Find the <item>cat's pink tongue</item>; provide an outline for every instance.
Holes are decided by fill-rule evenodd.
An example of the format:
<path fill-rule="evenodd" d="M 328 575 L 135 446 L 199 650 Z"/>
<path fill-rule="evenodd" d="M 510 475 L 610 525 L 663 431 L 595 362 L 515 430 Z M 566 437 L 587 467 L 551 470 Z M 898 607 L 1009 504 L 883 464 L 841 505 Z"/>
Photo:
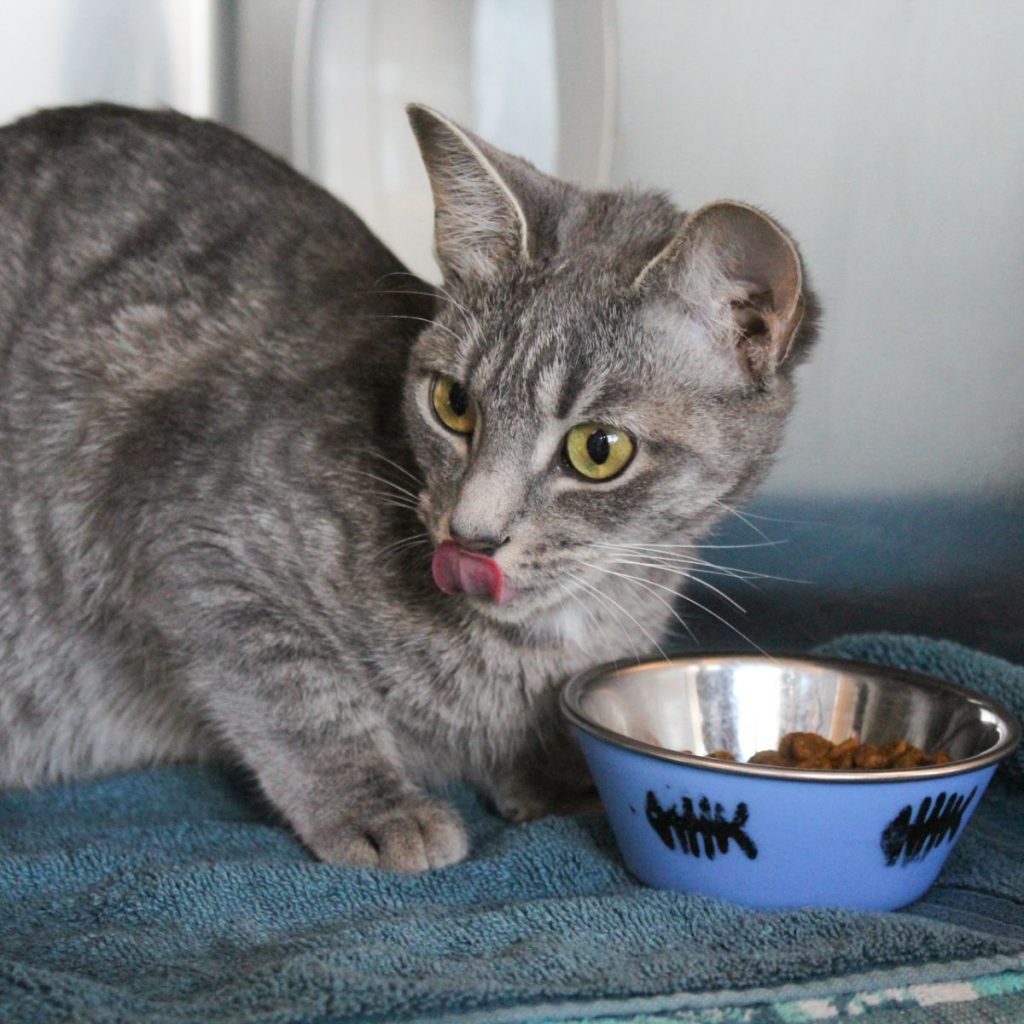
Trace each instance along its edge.
<path fill-rule="evenodd" d="M 432 564 L 433 579 L 440 590 L 448 594 L 465 593 L 473 596 L 488 597 L 496 603 L 501 604 L 507 595 L 502 570 L 496 561 L 488 557 L 467 551 L 451 540 L 442 543 L 435 551 Z"/>

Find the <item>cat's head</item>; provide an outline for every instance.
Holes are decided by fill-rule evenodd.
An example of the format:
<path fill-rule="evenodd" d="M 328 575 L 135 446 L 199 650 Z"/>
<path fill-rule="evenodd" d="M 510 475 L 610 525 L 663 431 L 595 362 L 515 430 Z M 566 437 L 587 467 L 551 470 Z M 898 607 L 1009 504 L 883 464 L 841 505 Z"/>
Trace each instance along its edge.
<path fill-rule="evenodd" d="M 567 591 L 593 582 L 635 545 L 695 540 L 765 473 L 792 402 L 791 367 L 809 339 L 802 265 L 792 239 L 767 215 L 745 204 L 719 201 L 686 216 L 660 194 L 628 191 L 588 192 L 552 178 L 422 106 L 411 106 L 409 112 L 436 199 L 435 250 L 444 280 L 435 321 L 414 343 L 405 386 L 404 411 L 410 439 L 426 484 L 420 502 L 422 518 L 436 546 L 433 575 L 443 590 L 468 592 L 481 613 L 504 620 L 520 620 L 560 601 Z"/>

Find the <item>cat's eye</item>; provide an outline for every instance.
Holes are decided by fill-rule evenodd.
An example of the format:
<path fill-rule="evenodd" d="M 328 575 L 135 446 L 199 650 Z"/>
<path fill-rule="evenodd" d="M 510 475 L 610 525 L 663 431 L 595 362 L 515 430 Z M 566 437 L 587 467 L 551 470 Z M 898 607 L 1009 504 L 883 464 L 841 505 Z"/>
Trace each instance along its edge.
<path fill-rule="evenodd" d="M 434 411 L 442 425 L 453 432 L 466 435 L 472 433 L 476 422 L 476 415 L 468 395 L 462 385 L 450 378 L 442 375 L 436 375 L 431 384 L 431 400 Z"/>
<path fill-rule="evenodd" d="M 593 423 L 585 423 L 573 427 L 566 436 L 564 450 L 565 459 L 574 470 L 589 480 L 604 481 L 619 475 L 629 463 L 635 451 L 634 443 L 624 431 L 605 425 Z"/>

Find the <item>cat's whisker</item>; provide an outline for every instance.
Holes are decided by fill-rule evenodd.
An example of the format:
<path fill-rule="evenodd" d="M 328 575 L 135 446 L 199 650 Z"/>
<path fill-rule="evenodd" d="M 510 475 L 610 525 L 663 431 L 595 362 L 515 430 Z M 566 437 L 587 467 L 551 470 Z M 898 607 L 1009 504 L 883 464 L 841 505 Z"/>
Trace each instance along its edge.
<path fill-rule="evenodd" d="M 803 525 L 823 527 L 828 527 L 833 526 L 836 524 L 827 520 L 817 520 L 795 519 L 770 516 L 752 512 L 745 509 L 742 514 L 745 518 L 786 525 Z"/>
<path fill-rule="evenodd" d="M 394 277 L 407 277 L 419 282 L 421 279 L 409 271 L 404 270 L 392 271 L 379 276 L 373 283 L 373 287 L 388 279 Z"/>
<path fill-rule="evenodd" d="M 630 545 L 599 543 L 593 546 L 605 551 L 627 554 L 633 557 L 656 559 L 666 563 L 670 562 L 688 565 L 705 567 L 720 572 L 743 574 L 753 574 L 753 570 L 727 566 L 709 561 L 692 554 L 681 554 Z"/>
<path fill-rule="evenodd" d="M 373 558 L 379 558 L 383 556 L 388 552 L 400 549 L 405 546 L 428 542 L 430 538 L 426 532 L 420 532 L 397 540 L 385 545 L 373 553 Z"/>
<path fill-rule="evenodd" d="M 457 341 L 460 346 L 464 346 L 468 343 L 459 335 L 446 326 L 431 318 L 415 316 L 408 314 L 362 314 L 361 319 L 403 319 L 421 322 L 438 328 L 444 331 Z"/>
<path fill-rule="evenodd" d="M 375 295 L 405 295 L 420 296 L 434 298 L 442 298 L 440 294 L 433 292 L 421 290 L 415 290 L 399 288 L 393 289 L 379 289 L 375 288 L 367 292 L 368 294 Z"/>
<path fill-rule="evenodd" d="M 418 546 L 414 545 L 387 556 L 386 562 L 389 566 L 393 564 L 396 557 L 400 555 L 411 564 L 429 566 L 431 561 L 432 553 L 432 546 L 428 545 L 428 549 L 426 552 L 418 550 Z"/>
<path fill-rule="evenodd" d="M 379 294 L 408 294 L 424 296 L 434 298 L 442 297 L 464 314 L 469 322 L 476 321 L 471 313 L 464 305 L 454 298 L 450 292 L 441 285 L 432 285 L 432 291 L 412 291 L 404 289 L 395 289 L 391 291 L 376 290 L 376 285 L 392 277 L 409 277 L 418 283 L 422 280 L 410 272 L 404 271 L 395 271 L 381 276 L 374 283 L 374 293 Z"/>
<path fill-rule="evenodd" d="M 565 596 L 573 598 L 593 624 L 596 631 L 603 634 L 607 640 L 607 629 L 602 625 L 588 605 L 582 598 L 578 592 L 578 587 L 569 586 L 564 589 Z"/>
<path fill-rule="evenodd" d="M 640 551 L 620 548 L 613 545 L 595 545 L 614 558 L 631 558 L 642 559 L 656 565 L 680 572 L 691 572 L 706 575 L 722 576 L 748 583 L 753 578 L 759 578 L 759 574 L 747 570 L 718 565 L 700 559 L 684 556 L 664 555 L 656 552 Z"/>
<path fill-rule="evenodd" d="M 765 541 L 733 544 L 684 543 L 679 544 L 659 543 L 636 543 L 622 542 L 614 546 L 663 550 L 727 550 L 770 547 L 784 545 L 789 543 L 787 539 L 773 540 L 767 539 Z"/>
<path fill-rule="evenodd" d="M 419 494 L 399 485 L 393 481 L 381 476 L 362 470 L 352 469 L 351 472 L 377 481 L 408 497 L 415 502 L 419 502 Z"/>
<path fill-rule="evenodd" d="M 633 545 L 597 544 L 596 547 L 614 552 L 626 553 L 633 557 L 647 558 L 666 564 L 677 564 L 685 567 L 691 571 L 711 575 L 723 575 L 750 584 L 752 580 L 768 580 L 789 583 L 808 584 L 814 581 L 780 576 L 737 567 L 726 566 L 693 556 L 664 554 L 658 552 L 650 553 L 644 550 L 638 551 L 632 550 Z"/>
<path fill-rule="evenodd" d="M 571 594 L 571 589 L 566 587 L 563 582 L 557 587 L 553 593 L 558 605 L 560 612 L 564 615 L 567 609 L 567 599 Z M 565 631 L 560 622 L 558 629 L 558 636 L 561 641 L 566 643 L 566 639 Z M 535 636 L 539 633 L 537 627 L 532 623 L 527 626 L 531 636 Z"/>
<path fill-rule="evenodd" d="M 670 571 L 681 573 L 694 578 L 709 576 L 716 576 L 735 581 L 757 589 L 754 581 L 755 577 L 751 577 L 740 571 L 733 572 L 727 568 L 710 568 L 699 564 L 669 561 L 660 559 L 644 559 L 653 567 L 658 567 Z M 635 553 L 628 553 L 635 557 Z M 642 554 L 640 558 L 646 558 Z"/>
<path fill-rule="evenodd" d="M 650 585 L 669 592 L 698 608 L 718 621 L 734 632 L 764 656 L 771 657 L 764 649 L 733 624 L 712 609 L 703 604 L 684 592 L 667 587 L 631 574 L 620 572 L 589 563 L 581 563 L 597 571 L 639 583 Z"/>
<path fill-rule="evenodd" d="M 783 582 L 802 582 L 776 575 L 710 561 L 693 554 L 687 554 L 631 545 L 609 544 L 597 544 L 593 546 L 614 557 L 625 557 L 645 560 L 682 571 L 711 576 L 722 576 L 742 582 L 752 586 L 754 580 L 775 580 Z"/>
<path fill-rule="evenodd" d="M 379 551 L 375 552 L 373 557 L 380 560 L 386 564 L 395 558 L 400 552 L 408 553 L 410 549 L 422 546 L 428 547 L 433 551 L 433 545 L 428 534 L 415 534 L 410 537 L 404 537 L 385 545 Z"/>
<path fill-rule="evenodd" d="M 441 285 L 436 285 L 435 287 L 439 293 L 460 310 L 466 314 L 467 318 L 471 321 L 475 319 L 462 303 L 458 302 L 451 294 L 450 292 Z"/>
<path fill-rule="evenodd" d="M 393 504 L 399 504 L 407 508 L 415 510 L 419 508 L 418 503 L 404 495 L 393 491 L 369 490 L 361 491 L 362 494 L 367 495 L 379 496 L 390 499 Z"/>
<path fill-rule="evenodd" d="M 596 626 L 599 621 L 583 599 L 580 592 L 582 591 L 593 595 L 599 599 L 605 607 L 609 607 L 600 591 L 581 578 L 567 571 L 563 574 L 563 578 L 571 580 L 574 585 L 568 594 L 575 598 L 585 610 Z M 641 659 L 631 634 L 623 628 L 617 617 L 613 617 L 632 648 L 635 659 L 639 662 Z M 603 630 L 607 637 L 607 629 Z"/>
<path fill-rule="evenodd" d="M 389 500 L 389 496 L 387 492 L 370 492 L 363 492 L 368 495 L 375 495 L 381 498 L 380 504 L 413 512 L 417 512 L 419 507 L 400 500 Z"/>
<path fill-rule="evenodd" d="M 437 292 L 403 289 L 374 289 L 371 294 L 378 295 L 410 295 L 440 299 L 445 299 L 449 304 L 462 313 L 468 324 L 473 320 L 472 315 L 468 309 L 448 292 L 437 285 Z"/>
<path fill-rule="evenodd" d="M 385 295 L 394 294 L 424 296 L 445 299 L 457 309 L 462 324 L 467 331 L 477 334 L 478 339 L 481 335 L 479 325 L 466 308 L 452 298 L 421 291 L 390 290 L 373 292 L 377 295 Z M 439 323 L 436 319 L 431 319 L 430 323 L 444 330 L 449 330 L 443 324 Z M 455 336 L 454 332 L 448 331 Z"/>
<path fill-rule="evenodd" d="M 596 587 L 571 572 L 566 572 L 565 576 L 577 583 L 577 589 L 571 593 L 590 616 L 593 621 L 598 621 L 579 593 L 580 588 L 598 598 L 606 608 L 611 607 L 614 611 L 616 604 Z M 632 649 L 634 658 L 638 663 L 643 660 L 632 634 L 621 621 L 618 616 L 613 614 L 612 618 L 623 634 Z"/>
<path fill-rule="evenodd" d="M 676 598 L 687 598 L 682 591 L 631 573 L 622 572 L 588 562 L 579 563 L 598 572 L 634 582 L 653 592 L 652 588 L 672 594 Z M 664 604 L 665 599 L 656 594 Z M 705 609 L 711 614 L 716 614 L 709 609 Z M 689 627 L 683 622 L 685 628 L 689 631 Z M 704 608 L 698 602 L 694 601 L 698 606 Z M 739 611 L 746 613 L 740 606 Z"/>
<path fill-rule="evenodd" d="M 397 462 L 384 455 L 380 452 L 371 448 L 354 449 L 356 452 L 378 458 L 387 463 L 402 473 L 420 487 L 424 487 L 424 481 Z"/>
<path fill-rule="evenodd" d="M 755 524 L 751 522 L 748 516 L 719 499 L 713 499 L 714 503 L 738 519 L 766 541 L 770 540 L 766 534 Z"/>
<path fill-rule="evenodd" d="M 652 568 L 659 571 L 668 572 L 679 575 L 692 582 L 700 584 L 709 589 L 724 600 L 733 606 L 743 614 L 746 614 L 746 609 L 736 600 L 716 586 L 697 576 L 682 570 L 673 567 L 660 565 L 656 563 L 617 558 L 613 560 L 614 564 L 629 565 Z"/>
<path fill-rule="evenodd" d="M 664 660 L 669 660 L 668 656 L 660 645 L 643 624 L 624 607 L 608 595 L 602 592 L 595 586 L 573 574 L 568 574 L 577 580 L 580 584 L 611 604 L 629 618 L 646 636 Z M 580 563 L 585 565 L 588 563 Z"/>
<path fill-rule="evenodd" d="M 411 503 L 400 496 L 396 496 L 390 492 L 374 491 L 366 491 L 362 494 L 367 497 L 372 497 L 376 499 L 375 504 L 379 506 L 385 506 L 400 509 L 418 516 L 420 511 L 418 506 Z"/>
<path fill-rule="evenodd" d="M 639 585 L 662 603 L 686 631 L 693 641 L 697 643 L 697 638 L 689 625 L 682 617 L 671 603 L 660 594 L 658 590 L 664 590 L 678 597 L 679 593 L 671 588 L 658 584 L 653 581 L 645 580 L 641 577 L 624 574 L 624 576 Z"/>

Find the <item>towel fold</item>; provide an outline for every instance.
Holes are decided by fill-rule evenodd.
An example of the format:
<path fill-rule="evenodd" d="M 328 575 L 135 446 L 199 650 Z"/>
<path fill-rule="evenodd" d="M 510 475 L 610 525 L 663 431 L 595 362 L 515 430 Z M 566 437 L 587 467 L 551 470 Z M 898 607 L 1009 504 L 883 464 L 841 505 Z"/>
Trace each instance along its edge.
<path fill-rule="evenodd" d="M 470 830 L 470 859 L 439 871 L 412 877 L 319 864 L 284 830 L 264 815 L 250 790 L 230 775 L 214 768 L 172 767 L 0 797 L 0 1022 L 41 1024 L 69 1020 L 161 1024 L 198 1021 L 326 1024 L 347 1021 L 525 1021 L 693 1012 L 709 1007 L 746 1006 L 750 1022 L 772 1006 L 828 999 L 840 993 L 1001 977 L 1003 1000 L 1024 967 L 1024 760 L 1019 753 L 998 775 L 935 887 L 922 901 L 900 913 L 869 914 L 824 910 L 755 912 L 697 896 L 646 889 L 625 872 L 603 815 L 595 814 L 510 825 L 464 787 L 451 793 Z M 881 634 L 835 640 L 820 652 L 920 670 L 972 685 L 1024 713 L 1024 669 L 947 642 Z"/>

